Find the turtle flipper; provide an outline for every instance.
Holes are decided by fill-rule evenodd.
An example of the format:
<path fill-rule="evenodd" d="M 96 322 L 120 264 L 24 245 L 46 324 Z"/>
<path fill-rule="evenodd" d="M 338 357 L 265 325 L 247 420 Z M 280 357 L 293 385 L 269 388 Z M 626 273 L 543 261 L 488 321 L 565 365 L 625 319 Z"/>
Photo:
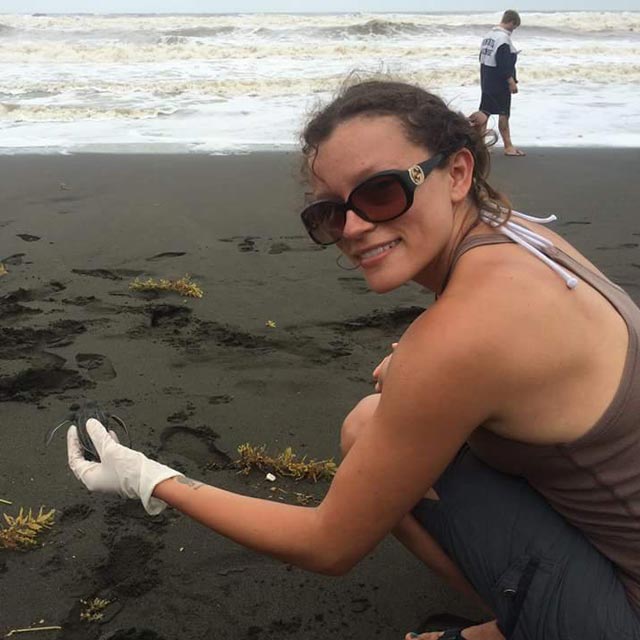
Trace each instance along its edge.
<path fill-rule="evenodd" d="M 51 428 L 46 432 L 45 437 L 45 446 L 48 446 L 51 442 L 57 430 L 66 425 L 71 425 L 70 419 L 65 419 L 57 425 Z"/>
<path fill-rule="evenodd" d="M 86 459 L 99 462 L 100 458 L 93 442 L 87 431 L 86 424 L 88 420 L 93 418 L 97 420 L 107 428 L 108 418 L 97 402 L 90 400 L 86 400 L 77 411 L 75 424 L 77 428 L 79 440 Z"/>
<path fill-rule="evenodd" d="M 105 411 L 95 400 L 85 400 L 81 405 L 75 404 L 70 407 L 71 411 L 69 417 L 48 431 L 45 437 L 45 445 L 49 445 L 58 429 L 65 425 L 75 425 L 78 432 L 78 437 L 86 459 L 92 461 L 100 462 L 100 458 L 93 442 L 87 431 L 86 425 L 88 420 L 93 418 L 97 420 L 107 429 L 109 429 L 109 423 L 112 419 L 118 426 L 122 428 L 127 436 L 130 447 L 131 441 L 130 434 L 124 421 L 120 418 Z"/>

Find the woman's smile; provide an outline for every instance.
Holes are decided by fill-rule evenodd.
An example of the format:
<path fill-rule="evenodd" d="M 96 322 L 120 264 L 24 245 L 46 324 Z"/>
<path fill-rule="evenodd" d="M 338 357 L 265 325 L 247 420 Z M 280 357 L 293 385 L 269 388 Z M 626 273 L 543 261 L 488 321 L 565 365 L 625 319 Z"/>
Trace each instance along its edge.
<path fill-rule="evenodd" d="M 369 247 L 355 254 L 356 258 L 361 266 L 364 268 L 377 264 L 390 254 L 389 253 L 402 241 L 399 238 L 388 242 Z"/>

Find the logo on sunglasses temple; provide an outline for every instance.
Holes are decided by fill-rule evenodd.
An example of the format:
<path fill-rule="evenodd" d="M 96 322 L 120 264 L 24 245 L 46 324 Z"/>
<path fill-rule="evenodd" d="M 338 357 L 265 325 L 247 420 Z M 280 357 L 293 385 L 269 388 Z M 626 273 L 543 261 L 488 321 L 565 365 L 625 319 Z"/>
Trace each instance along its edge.
<path fill-rule="evenodd" d="M 422 168 L 418 165 L 413 165 L 408 171 L 410 178 L 415 185 L 420 185 L 424 182 L 425 178 L 424 172 Z"/>

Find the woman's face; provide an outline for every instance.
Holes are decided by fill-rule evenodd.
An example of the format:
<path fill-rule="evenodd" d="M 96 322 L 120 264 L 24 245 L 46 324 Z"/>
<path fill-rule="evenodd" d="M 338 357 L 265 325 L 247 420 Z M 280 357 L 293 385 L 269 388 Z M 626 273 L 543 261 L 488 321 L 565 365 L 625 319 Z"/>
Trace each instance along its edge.
<path fill-rule="evenodd" d="M 444 255 L 452 237 L 453 225 L 452 180 L 447 166 L 430 172 L 423 184 L 416 188 L 413 205 L 403 215 L 390 221 L 375 223 L 363 220 L 352 211 L 348 211 L 342 239 L 338 243 L 339 249 L 355 264 L 361 268 L 371 289 L 379 293 L 389 291 L 411 280 L 433 289 L 437 288 Z M 335 198 L 346 200 L 354 187 L 374 173 L 391 169 L 407 170 L 413 165 L 424 161 L 433 155 L 430 151 L 408 140 L 400 121 L 392 116 L 355 117 L 339 125 L 327 140 L 320 145 L 313 164 L 312 185 L 315 198 Z"/>

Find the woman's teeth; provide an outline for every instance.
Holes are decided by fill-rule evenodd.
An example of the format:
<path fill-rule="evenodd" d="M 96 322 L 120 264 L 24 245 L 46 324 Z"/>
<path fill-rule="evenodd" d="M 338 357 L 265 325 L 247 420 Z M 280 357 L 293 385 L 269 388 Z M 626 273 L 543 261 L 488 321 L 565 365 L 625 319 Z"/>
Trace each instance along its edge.
<path fill-rule="evenodd" d="M 360 255 L 360 260 L 371 258 L 380 254 L 396 246 L 399 242 L 399 240 L 395 240 L 388 243 L 374 248 L 365 252 Z"/>

